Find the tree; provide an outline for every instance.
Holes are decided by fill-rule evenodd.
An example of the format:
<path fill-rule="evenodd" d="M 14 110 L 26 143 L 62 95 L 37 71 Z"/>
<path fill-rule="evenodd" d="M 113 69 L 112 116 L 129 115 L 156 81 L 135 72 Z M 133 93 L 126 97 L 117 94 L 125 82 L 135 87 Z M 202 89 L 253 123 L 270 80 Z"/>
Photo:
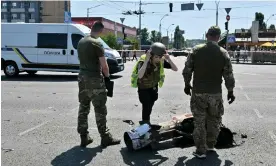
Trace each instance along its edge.
<path fill-rule="evenodd" d="M 141 28 L 141 43 L 142 45 L 146 45 L 150 44 L 149 40 L 149 36 L 148 29 L 147 28 L 143 28 L 142 30 Z M 137 34 L 139 34 L 138 32 Z M 139 30 L 138 31 L 139 33 Z"/>
<path fill-rule="evenodd" d="M 131 47 L 129 48 L 133 50 L 135 49 L 138 49 L 139 43 L 137 39 L 135 38 L 128 37 L 126 40 L 126 42 L 127 42 L 133 46 Z"/>
<path fill-rule="evenodd" d="M 185 40 L 183 36 L 179 27 L 178 25 L 175 29 L 174 36 L 174 42 L 173 44 L 174 48 L 178 49 L 182 49 L 180 48 L 184 47 L 185 43 Z"/>
<path fill-rule="evenodd" d="M 108 34 L 104 34 L 100 36 L 105 43 L 111 48 L 116 49 L 121 49 L 122 47 L 122 45 L 117 43 L 117 40 L 115 34 L 111 33 L 106 33 Z"/>
<path fill-rule="evenodd" d="M 157 30 L 153 30 L 152 32 L 151 30 L 150 41 L 150 42 L 154 43 L 155 42 L 160 42 L 161 40 L 161 33 L 156 31 Z"/>
<path fill-rule="evenodd" d="M 273 24 L 272 24 L 268 27 L 270 28 L 268 29 L 275 30 L 275 25 Z"/>
<path fill-rule="evenodd" d="M 264 15 L 260 12 L 256 12 L 255 15 L 255 21 L 259 21 L 259 30 L 266 30 L 266 28 L 267 30 L 266 25 L 264 21 Z"/>

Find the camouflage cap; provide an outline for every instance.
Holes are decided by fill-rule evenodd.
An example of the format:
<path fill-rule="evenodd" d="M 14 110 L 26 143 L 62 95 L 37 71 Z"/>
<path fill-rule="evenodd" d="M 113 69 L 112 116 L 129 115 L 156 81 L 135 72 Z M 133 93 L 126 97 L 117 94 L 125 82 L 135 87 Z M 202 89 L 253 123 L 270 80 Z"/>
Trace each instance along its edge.
<path fill-rule="evenodd" d="M 211 26 L 208 30 L 207 34 L 211 36 L 214 36 L 221 35 L 221 31 L 219 27 L 217 26 Z"/>

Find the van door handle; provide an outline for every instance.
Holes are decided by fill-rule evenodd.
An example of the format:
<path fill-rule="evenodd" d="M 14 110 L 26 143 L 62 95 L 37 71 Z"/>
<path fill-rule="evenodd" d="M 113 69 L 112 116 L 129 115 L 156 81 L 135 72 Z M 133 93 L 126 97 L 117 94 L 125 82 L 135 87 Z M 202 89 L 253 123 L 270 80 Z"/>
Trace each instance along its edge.
<path fill-rule="evenodd" d="M 64 50 L 62 50 L 62 54 L 65 55 L 66 53 L 66 51 Z"/>
<path fill-rule="evenodd" d="M 74 50 L 71 50 L 71 55 L 74 55 Z"/>

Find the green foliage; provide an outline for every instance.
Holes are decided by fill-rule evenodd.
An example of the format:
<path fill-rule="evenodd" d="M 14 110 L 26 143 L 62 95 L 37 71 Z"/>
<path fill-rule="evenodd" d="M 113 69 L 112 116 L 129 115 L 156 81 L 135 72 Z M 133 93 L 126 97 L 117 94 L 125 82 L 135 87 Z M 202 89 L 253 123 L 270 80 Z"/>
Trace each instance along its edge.
<path fill-rule="evenodd" d="M 268 27 L 270 28 L 268 29 L 275 30 L 275 25 L 273 24 L 272 24 Z"/>
<path fill-rule="evenodd" d="M 105 43 L 106 41 L 106 43 L 110 48 L 115 49 L 121 49 L 122 47 L 122 45 L 117 43 L 117 40 L 115 34 L 111 33 L 106 33 L 108 34 L 104 34 L 100 36 Z"/>
<path fill-rule="evenodd" d="M 139 43 L 137 39 L 135 38 L 128 37 L 127 39 L 126 37 L 126 42 L 127 42 L 131 45 L 133 46 L 131 47 L 129 48 L 133 50 L 136 49 L 136 51 L 139 47 Z"/>
<path fill-rule="evenodd" d="M 161 33 L 156 31 L 157 30 L 153 30 L 152 32 L 151 30 L 150 41 L 150 42 L 154 43 L 155 42 L 160 42 L 161 40 Z"/>
<path fill-rule="evenodd" d="M 259 21 L 259 30 L 266 30 L 267 29 L 266 25 L 267 26 L 265 22 L 264 21 L 264 15 L 260 12 L 256 12 L 255 15 L 255 21 Z"/>
<path fill-rule="evenodd" d="M 186 44 L 185 45 L 185 40 L 183 36 L 180 32 L 180 29 L 178 25 L 175 29 L 174 36 L 174 40 L 173 47 L 177 49 L 179 49 L 183 48 Z"/>

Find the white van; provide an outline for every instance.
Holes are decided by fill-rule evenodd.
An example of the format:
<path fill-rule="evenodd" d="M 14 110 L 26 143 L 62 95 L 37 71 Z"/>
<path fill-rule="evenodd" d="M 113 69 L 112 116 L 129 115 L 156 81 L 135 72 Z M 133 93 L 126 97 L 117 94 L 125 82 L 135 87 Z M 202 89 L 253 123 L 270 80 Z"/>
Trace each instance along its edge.
<path fill-rule="evenodd" d="M 1 37 L 1 67 L 7 77 L 17 76 L 21 72 L 25 71 L 30 74 L 34 74 L 38 71 L 47 71 L 70 72 L 79 73 L 79 62 L 77 52 L 77 45 L 80 39 L 85 36 L 90 34 L 90 29 L 84 25 L 78 24 L 52 23 L 2 23 L 1 26 L 2 30 Z M 124 70 L 124 65 L 122 59 L 117 51 L 110 48 L 101 38 L 97 39 L 102 43 L 105 51 L 105 55 L 110 69 L 110 75 Z"/>

